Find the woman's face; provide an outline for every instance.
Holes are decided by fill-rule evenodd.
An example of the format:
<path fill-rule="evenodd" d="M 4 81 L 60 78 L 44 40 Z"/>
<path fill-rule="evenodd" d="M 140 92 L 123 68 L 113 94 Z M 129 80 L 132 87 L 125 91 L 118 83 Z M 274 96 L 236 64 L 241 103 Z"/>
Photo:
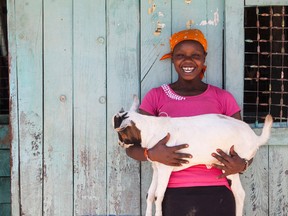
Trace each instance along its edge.
<path fill-rule="evenodd" d="M 188 40 L 189 41 L 185 41 L 181 42 L 175 46 L 172 57 L 172 61 L 177 72 L 179 76 L 179 78 L 186 80 L 192 80 L 196 78 L 200 78 L 200 74 L 201 74 L 204 66 L 206 55 L 206 54 L 203 47 L 200 43 L 196 41 Z"/>

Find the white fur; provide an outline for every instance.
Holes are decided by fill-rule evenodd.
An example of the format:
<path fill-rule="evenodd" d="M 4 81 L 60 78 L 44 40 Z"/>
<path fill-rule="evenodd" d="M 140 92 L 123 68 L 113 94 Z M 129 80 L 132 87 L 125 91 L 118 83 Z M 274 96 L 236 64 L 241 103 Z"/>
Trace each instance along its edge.
<path fill-rule="evenodd" d="M 263 131 L 261 136 L 257 136 L 247 123 L 231 117 L 215 114 L 208 114 L 191 117 L 172 118 L 168 117 L 158 117 L 142 115 L 136 112 L 138 105 L 138 99 L 134 97 L 134 102 L 128 114 L 128 118 L 122 121 L 120 128 L 130 125 L 132 120 L 135 123 L 137 128 L 141 130 L 142 147 L 150 149 L 170 132 L 170 138 L 166 146 L 173 146 L 186 143 L 190 146 L 178 152 L 190 153 L 194 158 L 188 159 L 190 164 L 184 164 L 180 167 L 175 167 L 169 166 L 156 162 L 152 162 L 153 172 L 152 181 L 148 191 L 147 201 L 146 216 L 152 216 L 152 204 L 155 199 L 155 216 L 162 216 L 162 203 L 165 191 L 172 171 L 178 171 L 194 165 L 201 164 L 212 165 L 210 164 L 220 162 L 210 155 L 218 148 L 222 149 L 227 155 L 232 145 L 234 145 L 234 149 L 241 158 L 249 160 L 254 157 L 258 148 L 266 143 L 270 135 L 270 131 L 273 121 L 271 116 L 267 114 Z M 235 198 L 236 204 L 236 216 L 242 216 L 245 193 L 240 181 L 239 174 L 235 174 L 227 176 L 232 182 L 231 188 Z M 121 113 L 116 114 L 121 116 Z"/>

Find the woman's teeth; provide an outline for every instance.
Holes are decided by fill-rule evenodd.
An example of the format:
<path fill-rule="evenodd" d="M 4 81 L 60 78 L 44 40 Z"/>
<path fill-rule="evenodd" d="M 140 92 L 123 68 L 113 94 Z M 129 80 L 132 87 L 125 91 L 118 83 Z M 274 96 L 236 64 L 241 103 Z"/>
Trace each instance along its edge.
<path fill-rule="evenodd" d="M 183 71 L 186 73 L 191 73 L 194 69 L 194 67 L 182 67 Z"/>

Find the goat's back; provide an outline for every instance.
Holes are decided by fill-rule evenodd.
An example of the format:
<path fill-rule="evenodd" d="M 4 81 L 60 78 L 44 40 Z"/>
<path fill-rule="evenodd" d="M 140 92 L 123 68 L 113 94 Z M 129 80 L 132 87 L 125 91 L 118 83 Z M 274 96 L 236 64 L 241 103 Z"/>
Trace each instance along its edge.
<path fill-rule="evenodd" d="M 189 144 L 189 148 L 183 149 L 182 152 L 190 152 L 193 156 L 192 161 L 198 164 L 202 161 L 211 161 L 211 163 L 215 163 L 215 158 L 211 156 L 211 153 L 215 152 L 217 148 L 221 149 L 228 154 L 231 147 L 233 144 L 235 150 L 239 155 L 240 157 L 248 159 L 252 158 L 255 154 L 258 148 L 258 146 L 262 144 L 259 136 L 256 135 L 249 125 L 242 121 L 231 117 L 215 114 L 208 114 L 191 117 L 175 118 L 169 118 L 168 132 L 171 134 L 170 141 L 166 144 L 170 146 L 187 143 Z"/>

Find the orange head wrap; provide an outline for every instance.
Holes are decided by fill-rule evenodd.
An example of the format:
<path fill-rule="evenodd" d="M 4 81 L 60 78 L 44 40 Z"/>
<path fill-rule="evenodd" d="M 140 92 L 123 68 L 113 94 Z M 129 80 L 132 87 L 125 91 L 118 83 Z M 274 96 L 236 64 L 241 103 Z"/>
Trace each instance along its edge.
<path fill-rule="evenodd" d="M 172 57 L 173 51 L 176 45 L 183 41 L 189 40 L 193 40 L 199 42 L 203 47 L 205 52 L 207 52 L 207 50 L 208 46 L 207 41 L 204 35 L 200 30 L 196 29 L 189 29 L 187 30 L 183 30 L 173 34 L 170 38 L 170 44 L 171 52 L 164 55 L 160 60 L 163 60 Z M 204 76 L 204 72 L 206 71 L 206 66 L 204 66 L 202 72 L 200 76 L 202 80 Z"/>
<path fill-rule="evenodd" d="M 204 35 L 200 30 L 196 29 L 189 29 L 187 30 L 183 30 L 173 34 L 170 39 L 170 44 L 171 52 L 167 54 L 166 54 L 159 60 L 165 60 L 163 59 L 171 58 L 172 56 L 173 51 L 176 45 L 183 41 L 188 40 L 193 40 L 199 42 L 203 47 L 205 52 L 207 52 L 207 43 L 206 39 Z"/>

